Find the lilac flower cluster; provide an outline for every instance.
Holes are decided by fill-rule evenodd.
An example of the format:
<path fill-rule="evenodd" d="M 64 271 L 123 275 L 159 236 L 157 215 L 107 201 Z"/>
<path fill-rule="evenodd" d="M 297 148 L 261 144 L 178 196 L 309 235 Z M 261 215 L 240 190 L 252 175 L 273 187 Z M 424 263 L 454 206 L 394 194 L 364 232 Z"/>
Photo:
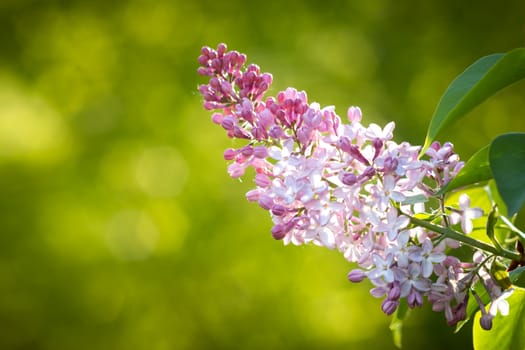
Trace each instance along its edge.
<path fill-rule="evenodd" d="M 459 207 L 448 213 L 432 199 L 456 175 L 463 165 L 450 143 L 433 143 L 423 159 L 418 156 L 422 147 L 393 141 L 394 122 L 390 122 L 383 128 L 375 124 L 363 125 L 361 109 L 350 106 L 347 115 L 349 123 L 343 123 L 333 107 L 322 107 L 315 103 L 309 103 L 305 92 L 290 88 L 278 93 L 276 97 L 264 97 L 273 77 L 252 64 L 245 67 L 246 56 L 235 51 L 228 51 L 222 43 L 216 50 L 204 46 L 199 60 L 199 74 L 210 77 L 209 84 L 198 86 L 207 110 L 216 110 L 212 117 L 213 122 L 223 127 L 230 138 L 246 139 L 246 144 L 238 149 L 229 148 L 224 153 L 224 158 L 231 162 L 227 170 L 233 178 L 244 176 L 247 167 L 255 170 L 255 188 L 246 194 L 248 200 L 255 202 L 270 213 L 273 223 L 271 233 L 275 239 L 298 245 L 310 243 L 339 250 L 347 260 L 359 266 L 348 274 L 349 281 L 359 282 L 368 277 L 373 285 L 372 295 L 382 299 L 382 311 L 391 315 L 405 298 L 410 307 L 421 306 L 426 298 L 436 311 L 444 311 L 448 324 L 453 325 L 465 318 L 470 286 L 479 279 L 480 273 L 487 270 L 490 264 L 487 260 L 481 265 L 466 263 L 447 253 L 447 248 L 458 248 L 458 242 L 414 224 L 411 217 L 432 217 L 445 227 L 460 223 L 464 233 L 469 234 L 473 228 L 471 220 L 482 216 L 481 209 L 470 208 L 468 196 L 462 196 Z M 493 284 L 495 298 L 503 295 L 502 290 Z"/>

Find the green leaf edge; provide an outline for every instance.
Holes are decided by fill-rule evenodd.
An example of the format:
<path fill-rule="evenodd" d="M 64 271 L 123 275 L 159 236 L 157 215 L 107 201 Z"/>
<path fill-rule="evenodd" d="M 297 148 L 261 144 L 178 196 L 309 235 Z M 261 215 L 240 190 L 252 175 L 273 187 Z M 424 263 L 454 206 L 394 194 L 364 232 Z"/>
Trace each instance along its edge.
<path fill-rule="evenodd" d="M 500 140 L 507 138 L 516 137 L 516 136 L 521 137 L 525 142 L 525 133 L 519 132 L 512 132 L 499 135 L 492 141 L 490 146 L 489 153 L 489 162 L 495 183 L 501 196 L 507 207 L 508 215 L 512 217 L 515 214 L 520 210 L 523 205 L 524 205 L 525 201 L 516 206 L 510 201 L 508 197 L 504 198 L 506 191 L 502 191 L 502 186 L 506 185 L 505 179 L 499 176 L 500 172 L 498 168 L 496 167 L 495 162 L 497 154 L 495 154 L 494 148 L 494 144 L 500 142 Z M 518 149 L 517 152 L 525 153 L 525 150 Z M 502 196 L 502 192 L 504 193 Z"/>
<path fill-rule="evenodd" d="M 494 94 L 498 91 L 524 78 L 525 78 L 525 48 L 517 48 L 505 54 L 499 53 L 486 56 L 481 58 L 465 69 L 459 76 L 454 79 L 440 99 L 432 117 L 428 129 L 424 144 L 420 153 L 421 156 L 435 139 L 438 134 L 451 123 L 459 119 L 475 107 Z M 510 73 L 502 74 L 501 70 L 505 69 L 513 64 L 517 67 Z"/>

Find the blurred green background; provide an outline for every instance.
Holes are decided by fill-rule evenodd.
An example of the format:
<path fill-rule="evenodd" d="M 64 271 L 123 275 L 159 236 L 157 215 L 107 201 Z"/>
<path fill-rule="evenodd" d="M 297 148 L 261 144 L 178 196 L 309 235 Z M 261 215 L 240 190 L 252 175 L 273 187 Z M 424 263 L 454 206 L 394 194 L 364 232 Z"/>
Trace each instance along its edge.
<path fill-rule="evenodd" d="M 525 1 L 498 2 L 425 1 L 274 1 L 67 1 L 0 0 L 0 349 L 393 349 L 387 318 L 380 312 L 380 302 L 369 295 L 370 284 L 351 285 L 345 275 L 352 268 L 339 253 L 314 247 L 285 247 L 271 238 L 269 216 L 256 205 L 245 202 L 244 193 L 254 185 L 249 178 L 242 182 L 228 178 L 221 152 L 232 144 L 204 111 L 196 87 L 205 80 L 195 74 L 200 46 L 226 42 L 230 48 L 247 53 L 250 60 L 274 75 L 273 93 L 290 86 L 308 91 L 309 100 L 335 106 L 343 118 L 349 105 L 360 105 L 366 122 L 397 121 L 396 139 L 421 144 L 434 106 L 450 81 L 478 57 L 525 45 Z M 525 129 L 523 116 L 525 84 L 519 82 L 472 112 L 459 127 L 453 127 L 440 139 L 452 141 L 464 159 L 501 132 Z M 413 312 L 404 329 L 405 349 L 471 349 L 469 328 L 454 336 L 442 316 L 426 308 Z"/>

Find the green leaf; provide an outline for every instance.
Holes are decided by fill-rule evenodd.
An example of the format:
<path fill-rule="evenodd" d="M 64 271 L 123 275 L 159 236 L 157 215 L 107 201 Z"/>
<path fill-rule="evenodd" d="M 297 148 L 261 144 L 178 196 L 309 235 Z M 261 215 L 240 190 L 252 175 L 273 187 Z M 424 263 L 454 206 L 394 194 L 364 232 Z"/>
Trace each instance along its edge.
<path fill-rule="evenodd" d="M 471 65 L 452 82 L 440 100 L 435 110 L 428 129 L 426 139 L 423 147 L 421 153 L 425 151 L 435 139 L 438 133 L 455 121 L 459 119 L 490 96 L 507 86 L 525 77 L 525 49 L 519 48 L 504 54 L 495 54 L 484 57 L 480 59 Z"/>
<path fill-rule="evenodd" d="M 525 133 L 509 133 L 498 136 L 494 139 L 490 145 L 489 154 L 490 167 L 499 192 L 507 207 L 508 215 L 511 216 L 518 212 L 525 202 Z"/>
<path fill-rule="evenodd" d="M 407 205 L 409 204 L 424 203 L 428 201 L 428 198 L 425 196 L 421 194 L 422 195 L 416 195 L 407 197 L 406 199 L 401 202 L 401 204 Z"/>
<path fill-rule="evenodd" d="M 525 287 L 525 267 L 520 267 L 513 270 L 509 273 L 509 277 L 512 283 L 516 286 L 521 287 Z"/>
<path fill-rule="evenodd" d="M 473 338 L 474 348 L 478 350 L 499 350 L 503 349 L 514 350 L 521 350 L 525 349 L 525 332 L 523 331 L 525 323 L 525 289 L 516 288 L 513 294 L 507 300 L 510 307 L 509 316 L 503 316 L 499 314 L 493 319 L 493 328 L 489 331 L 483 330 L 479 323 L 481 312 L 477 311 L 473 326 Z"/>
<path fill-rule="evenodd" d="M 395 313 L 394 313 L 389 327 L 392 333 L 394 345 L 398 348 L 402 348 L 402 329 L 404 320 L 408 317 L 410 309 L 409 310 L 408 305 L 405 299 L 402 299 Z"/>
<path fill-rule="evenodd" d="M 492 177 L 489 161 L 489 146 L 487 145 L 474 154 L 465 164 L 464 166 L 449 184 L 437 193 L 442 194 L 449 192 L 458 188 L 490 180 Z"/>
<path fill-rule="evenodd" d="M 487 192 L 493 205 L 497 205 L 499 216 L 500 218 L 508 215 L 508 212 L 506 204 L 501 197 L 501 196 L 498 191 L 497 186 L 494 180 L 494 179 L 490 180 L 489 181 L 488 186 L 485 186 Z"/>
<path fill-rule="evenodd" d="M 494 204 L 491 211 L 489 213 L 487 218 L 486 227 L 486 233 L 489 238 L 497 249 L 501 250 L 502 248 L 498 240 L 495 235 L 495 227 L 498 220 L 498 213 L 497 206 L 498 205 Z M 495 265 L 494 264 L 498 262 L 494 260 L 493 266 Z"/>

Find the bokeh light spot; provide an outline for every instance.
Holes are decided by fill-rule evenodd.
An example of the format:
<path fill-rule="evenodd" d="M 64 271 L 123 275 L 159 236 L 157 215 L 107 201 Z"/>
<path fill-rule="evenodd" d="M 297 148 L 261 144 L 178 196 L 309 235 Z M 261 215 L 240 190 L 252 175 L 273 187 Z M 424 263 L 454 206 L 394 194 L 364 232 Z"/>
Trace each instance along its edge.
<path fill-rule="evenodd" d="M 126 210 L 117 213 L 112 217 L 107 227 L 106 234 L 106 240 L 109 247 L 116 257 L 123 260 L 143 260 L 149 257 L 155 248 L 158 237 L 158 231 L 156 226 L 147 214 L 141 211 L 131 210 Z"/>
<path fill-rule="evenodd" d="M 0 157 L 31 162 L 43 163 L 61 160 L 70 151 L 70 138 L 66 127 L 57 112 L 50 107 L 44 100 L 33 94 L 13 80 L 0 76 Z"/>
<path fill-rule="evenodd" d="M 177 150 L 172 147 L 157 147 L 145 149 L 139 157 L 136 166 L 136 180 L 142 190 L 151 196 L 160 197 L 174 196 L 182 189 L 186 181 L 188 173 L 188 168 L 185 161 Z"/>

